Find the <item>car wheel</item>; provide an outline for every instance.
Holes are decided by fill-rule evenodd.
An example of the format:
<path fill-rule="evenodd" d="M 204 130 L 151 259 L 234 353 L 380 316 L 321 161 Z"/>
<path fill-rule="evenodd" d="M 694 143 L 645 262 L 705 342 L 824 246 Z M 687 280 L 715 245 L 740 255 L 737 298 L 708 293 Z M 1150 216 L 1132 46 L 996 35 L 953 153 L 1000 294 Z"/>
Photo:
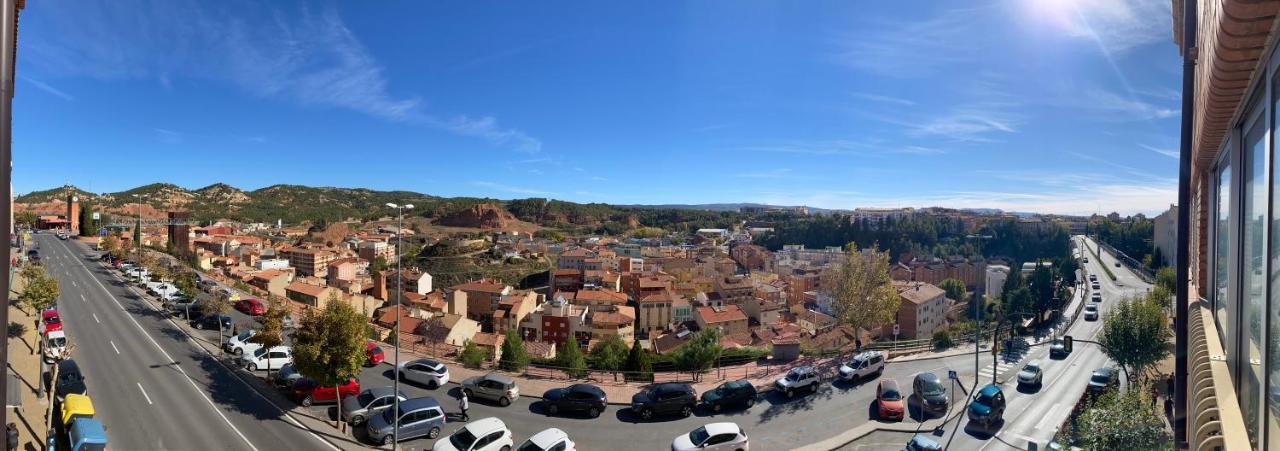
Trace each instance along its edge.
<path fill-rule="evenodd" d="M 313 397 L 309 395 L 309 396 L 304 397 L 300 403 L 301 406 L 306 407 L 310 407 L 313 403 Z"/>
<path fill-rule="evenodd" d="M 437 438 L 440 434 L 441 430 L 439 427 L 434 427 L 428 432 L 427 436 L 428 438 L 433 439 Z"/>
<path fill-rule="evenodd" d="M 511 401 L 511 400 L 505 397 L 503 397 L 499 399 L 499 405 L 503 407 L 510 405 Z"/>
<path fill-rule="evenodd" d="M 427 384 L 427 388 L 430 389 L 434 390 L 438 388 L 439 387 L 439 383 L 437 381 L 433 380 Z"/>
<path fill-rule="evenodd" d="M 681 410 L 681 415 L 684 417 L 688 417 L 692 414 L 692 410 L 693 410 L 691 406 L 683 406 Z"/>
<path fill-rule="evenodd" d="M 786 398 L 790 398 L 794 397 L 794 389 L 792 388 L 788 388 L 785 392 Z"/>
<path fill-rule="evenodd" d="M 640 413 L 642 419 L 647 420 L 651 419 L 653 415 L 653 412 L 651 408 L 644 408 Z"/>
<path fill-rule="evenodd" d="M 464 388 L 463 393 L 466 397 L 470 398 L 474 397 L 474 396 L 473 392 L 469 389 L 465 389 Z"/>
<path fill-rule="evenodd" d="M 248 368 L 248 370 L 252 372 L 256 372 L 258 369 L 257 365 L 253 363 L 250 363 L 247 368 Z"/>
<path fill-rule="evenodd" d="M 716 413 L 720 413 L 722 409 L 722 405 L 717 403 L 712 405 L 712 411 Z"/>
<path fill-rule="evenodd" d="M 553 404 L 548 404 L 547 406 L 547 410 L 550 415 L 555 415 L 558 413 L 559 409 L 557 405 Z"/>
<path fill-rule="evenodd" d="M 243 349 L 241 348 L 235 348 L 232 353 L 238 356 L 243 354 Z"/>
<path fill-rule="evenodd" d="M 594 407 L 590 407 L 588 411 L 588 416 L 592 418 L 598 418 L 600 414 L 600 410 Z"/>
<path fill-rule="evenodd" d="M 364 417 L 360 415 L 355 415 L 357 416 L 353 416 L 350 422 L 353 425 L 359 425 L 364 423 L 365 421 Z"/>
<path fill-rule="evenodd" d="M 392 439 L 392 435 L 388 434 L 381 439 L 381 445 L 384 446 L 391 444 Z"/>
<path fill-rule="evenodd" d="M 511 447 L 510 446 L 506 446 L 504 445 L 501 449 L 500 447 L 500 451 L 510 451 L 511 449 Z"/>
<path fill-rule="evenodd" d="M 753 406 L 755 402 L 755 398 L 753 396 L 752 398 L 748 398 L 746 401 L 746 406 L 749 408 Z"/>

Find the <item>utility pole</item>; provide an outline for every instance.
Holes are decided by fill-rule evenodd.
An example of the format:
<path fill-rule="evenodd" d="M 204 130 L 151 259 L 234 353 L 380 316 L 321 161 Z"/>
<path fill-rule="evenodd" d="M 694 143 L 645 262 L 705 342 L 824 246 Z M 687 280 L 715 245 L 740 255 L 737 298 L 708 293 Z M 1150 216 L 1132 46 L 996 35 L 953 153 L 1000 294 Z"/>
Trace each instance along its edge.
<path fill-rule="evenodd" d="M 4 165 L 0 173 L 0 196 L 11 201 L 13 197 L 12 186 L 12 101 L 14 90 L 18 12 L 25 4 L 25 0 L 0 0 L 0 164 Z M 10 235 L 14 234 L 11 202 L 0 201 L 0 221 L 4 221 L 4 230 Z M 9 275 L 13 269 L 11 257 L 7 253 L 3 259 L 4 274 L 0 276 L 0 291 L 5 292 L 6 300 L 11 288 Z M 6 370 L 4 376 L 0 378 L 0 393 L 7 393 L 8 374 Z M 2 308 L 0 312 L 0 324 L 9 324 L 8 308 Z M 7 408 L 0 410 L 0 425 L 8 427 Z M 0 347 L 0 360 L 7 364 L 8 360 L 7 346 Z"/>
<path fill-rule="evenodd" d="M 400 418 L 398 389 L 400 377 L 398 373 L 400 366 L 400 342 L 402 338 L 400 334 L 402 287 L 403 281 L 400 255 L 402 247 L 403 225 L 403 216 L 404 210 L 413 208 L 412 204 L 399 205 L 394 203 L 388 203 L 385 205 L 398 210 L 398 228 L 396 233 L 397 241 L 395 252 L 397 266 L 396 277 L 396 307 L 394 330 L 396 339 L 394 344 L 394 357 L 396 372 L 393 383 L 393 408 L 392 451 L 395 451 L 398 445 L 398 438 Z"/>

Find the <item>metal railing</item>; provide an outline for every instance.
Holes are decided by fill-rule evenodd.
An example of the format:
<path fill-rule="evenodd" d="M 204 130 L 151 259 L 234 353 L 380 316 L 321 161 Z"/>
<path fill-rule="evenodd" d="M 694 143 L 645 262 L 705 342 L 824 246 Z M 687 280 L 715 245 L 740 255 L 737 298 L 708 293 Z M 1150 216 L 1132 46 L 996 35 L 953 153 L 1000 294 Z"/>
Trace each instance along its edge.
<path fill-rule="evenodd" d="M 1237 450 L 1252 449 L 1226 360 L 1207 301 L 1202 299 L 1188 308 L 1189 341 L 1188 410 L 1188 441 L 1192 449 L 1208 450 L 1215 449 Z"/>

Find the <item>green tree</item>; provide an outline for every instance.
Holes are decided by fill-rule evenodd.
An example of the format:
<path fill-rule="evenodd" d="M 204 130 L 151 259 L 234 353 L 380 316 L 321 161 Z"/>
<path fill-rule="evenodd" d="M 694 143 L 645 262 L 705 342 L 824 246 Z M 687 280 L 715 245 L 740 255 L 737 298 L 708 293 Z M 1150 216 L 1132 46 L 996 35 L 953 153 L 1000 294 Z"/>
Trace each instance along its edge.
<path fill-rule="evenodd" d="M 386 337 L 383 341 L 394 346 L 397 345 L 398 339 L 398 333 L 395 329 L 391 329 L 388 333 Z"/>
<path fill-rule="evenodd" d="M 939 330 L 933 334 L 933 343 L 936 348 L 941 349 L 947 349 L 953 347 L 955 344 L 948 331 L 944 329 L 945 330 Z"/>
<path fill-rule="evenodd" d="M 514 329 L 506 331 L 504 340 L 501 347 L 501 354 L 499 364 L 502 369 L 509 371 L 518 372 L 523 370 L 530 363 L 530 358 L 524 346 L 523 340 L 518 331 Z"/>
<path fill-rule="evenodd" d="M 15 214 L 15 222 L 19 223 L 24 224 L 30 227 L 34 227 L 38 220 L 38 216 L 35 212 L 31 211 L 23 211 Z"/>
<path fill-rule="evenodd" d="M 1159 305 L 1147 299 L 1129 297 L 1118 301 L 1103 317 L 1103 325 L 1098 341 L 1106 355 L 1125 369 L 1126 374 L 1131 381 L 1148 367 L 1164 359 L 1170 352 L 1170 332 L 1167 326 L 1167 319 Z"/>
<path fill-rule="evenodd" d="M 963 281 L 953 278 L 948 278 L 939 282 L 938 287 L 944 290 L 947 298 L 951 299 L 957 302 L 964 302 L 968 300 L 968 295 L 966 286 Z"/>
<path fill-rule="evenodd" d="M 1176 292 L 1176 272 L 1172 267 L 1164 266 L 1155 271 L 1155 284 L 1158 286 L 1163 286 L 1170 292 Z"/>
<path fill-rule="evenodd" d="M 1009 328 L 1010 330 L 1027 316 L 1034 314 L 1035 305 L 1035 301 L 1030 289 L 1026 286 L 1021 286 L 1010 292 L 1002 293 L 1003 299 L 1003 303 L 999 307 L 997 314 Z"/>
<path fill-rule="evenodd" d="M 222 315 L 229 311 L 231 304 L 230 300 L 226 297 L 220 294 L 215 294 L 201 297 L 198 304 L 202 314 L 207 315 Z M 224 337 L 223 327 L 219 327 L 219 347 L 221 348 Z"/>
<path fill-rule="evenodd" d="M 345 302 L 329 302 L 324 309 L 307 309 L 298 328 L 293 335 L 293 355 L 294 365 L 301 374 L 316 381 L 321 389 L 334 389 L 338 401 L 341 406 L 341 395 L 338 385 L 358 376 L 366 359 L 365 334 L 366 318 Z"/>
<path fill-rule="evenodd" d="M 369 270 L 372 274 L 376 274 L 380 272 L 389 268 L 388 262 L 385 257 L 379 255 L 371 262 Z"/>
<path fill-rule="evenodd" d="M 60 294 L 60 288 L 57 279 L 50 276 L 45 272 L 44 267 L 36 265 L 28 265 L 23 270 L 21 274 L 25 281 L 25 285 L 22 292 L 18 297 L 19 302 L 34 313 L 37 313 L 53 306 Z"/>
<path fill-rule="evenodd" d="M 702 372 L 710 369 L 723 353 L 723 349 L 719 342 L 721 336 L 719 330 L 715 328 L 709 328 L 699 331 L 692 339 L 672 350 L 672 359 L 677 369 L 684 371 L 695 371 L 695 379 L 700 379 Z"/>
<path fill-rule="evenodd" d="M 576 341 L 572 340 L 566 340 L 559 348 L 555 360 L 555 365 L 565 372 L 571 378 L 579 378 L 585 375 L 586 364 L 585 359 L 581 352 Z"/>
<path fill-rule="evenodd" d="M 1039 262 L 1037 262 L 1036 266 L 1029 279 L 1027 284 L 1033 299 L 1033 311 L 1035 315 L 1037 324 L 1044 313 L 1057 308 L 1057 304 L 1054 299 L 1056 295 L 1056 287 L 1053 275 L 1051 270 Z"/>
<path fill-rule="evenodd" d="M 652 376 L 652 367 L 649 355 L 647 351 L 641 347 L 640 341 L 637 340 L 632 346 L 628 355 L 625 370 L 631 373 L 629 377 L 633 377 L 643 380 L 651 380 Z"/>
<path fill-rule="evenodd" d="M 113 235 L 109 234 L 107 236 L 103 237 L 101 241 L 100 246 L 103 251 L 107 253 L 114 253 L 120 246 L 119 240 Z"/>
<path fill-rule="evenodd" d="M 593 368 L 600 370 L 613 371 L 618 371 L 623 369 L 626 363 L 628 356 L 628 349 L 626 344 L 620 336 L 616 335 L 609 335 L 603 340 L 596 343 L 592 348 L 590 354 Z"/>
<path fill-rule="evenodd" d="M 823 272 L 822 276 L 822 285 L 826 295 L 831 298 L 830 306 L 834 317 L 853 327 L 855 331 L 891 323 L 901 303 L 901 299 L 896 289 L 892 286 L 889 271 L 889 254 L 878 250 L 874 244 L 866 253 L 859 251 L 855 243 L 848 243 L 844 260 Z"/>
<path fill-rule="evenodd" d="M 79 232 L 80 236 L 92 236 L 97 234 L 98 227 L 92 216 L 93 210 L 92 204 L 86 201 L 81 203 L 80 208 L 78 221 L 79 223 Z"/>
<path fill-rule="evenodd" d="M 1117 390 L 1108 391 L 1089 404 L 1079 418 L 1080 443 L 1085 449 L 1104 450 L 1149 450 L 1167 448 L 1164 424 L 1159 412 L 1153 407 L 1148 389 L 1131 388 L 1123 391 Z"/>
<path fill-rule="evenodd" d="M 254 336 L 249 339 L 250 342 L 261 344 L 264 349 L 269 349 L 283 344 L 283 322 L 284 318 L 287 313 L 287 308 L 273 295 L 269 295 L 266 301 L 267 307 L 266 311 L 261 318 L 261 328 Z M 267 372 L 269 380 L 271 377 L 271 372 L 272 368 L 268 365 Z"/>
<path fill-rule="evenodd" d="M 460 354 L 459 359 L 465 366 L 473 368 L 479 368 L 487 358 L 485 351 L 479 347 L 470 340 L 466 340 Z"/>
<path fill-rule="evenodd" d="M 174 279 L 174 285 L 179 291 L 181 293 L 189 298 L 194 299 L 198 293 L 197 282 L 197 276 L 193 271 L 187 270 L 177 274 Z"/>
<path fill-rule="evenodd" d="M 1070 255 L 1065 257 L 1054 260 L 1054 270 L 1055 276 L 1061 280 L 1063 285 L 1075 285 L 1078 281 L 1077 276 L 1077 272 L 1080 268 L 1080 264 L 1078 260 Z"/>

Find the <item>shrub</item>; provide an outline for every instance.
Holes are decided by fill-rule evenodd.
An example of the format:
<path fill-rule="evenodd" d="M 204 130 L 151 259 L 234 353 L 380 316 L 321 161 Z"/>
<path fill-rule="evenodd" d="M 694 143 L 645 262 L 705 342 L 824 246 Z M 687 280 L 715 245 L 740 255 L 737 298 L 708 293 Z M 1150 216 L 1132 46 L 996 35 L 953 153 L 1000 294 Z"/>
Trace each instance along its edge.
<path fill-rule="evenodd" d="M 947 330 L 938 330 L 933 337 L 933 343 L 936 348 L 941 349 L 947 349 L 956 345 L 955 344 Z"/>

